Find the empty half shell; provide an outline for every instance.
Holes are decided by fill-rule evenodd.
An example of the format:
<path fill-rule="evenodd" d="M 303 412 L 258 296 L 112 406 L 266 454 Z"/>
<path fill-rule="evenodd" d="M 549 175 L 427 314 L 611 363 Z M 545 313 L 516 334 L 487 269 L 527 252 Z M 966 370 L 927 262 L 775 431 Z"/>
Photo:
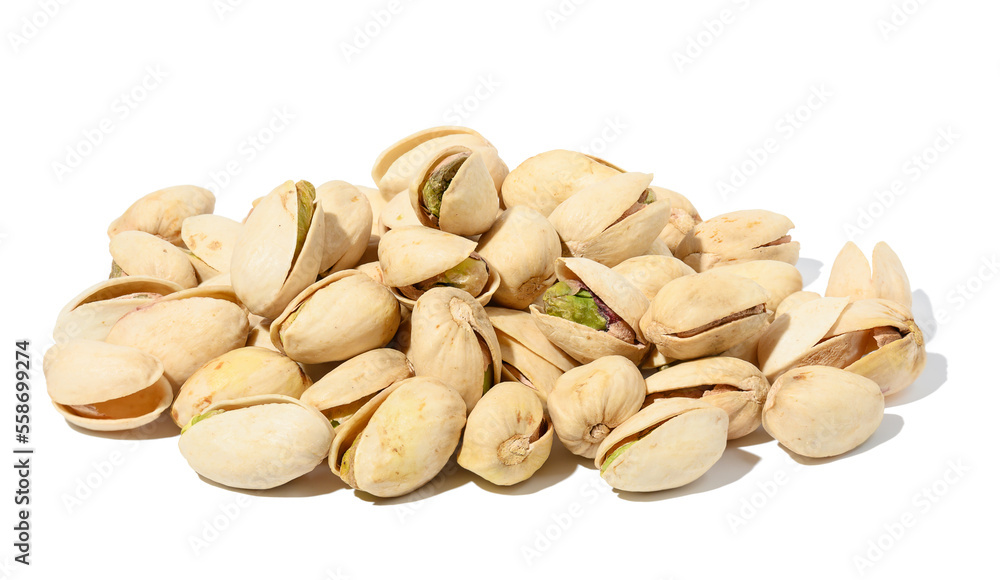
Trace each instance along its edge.
<path fill-rule="evenodd" d="M 142 231 L 125 231 L 111 238 L 109 248 L 113 261 L 111 277 L 129 276 L 133 275 L 151 277 L 172 282 L 183 288 L 192 288 L 198 285 L 196 272 L 188 256 L 184 251 L 162 239 Z"/>
<path fill-rule="evenodd" d="M 884 242 L 879 242 L 874 249 L 871 267 L 858 246 L 852 242 L 847 242 L 837 257 L 832 267 L 826 292 L 826 297 L 847 297 L 852 300 L 879 298 L 896 302 L 908 312 L 912 309 L 912 297 L 909 280 L 900 260 L 893 250 Z"/>
<path fill-rule="evenodd" d="M 109 237 L 113 237 L 125 231 L 142 231 L 153 235 L 179 246 L 182 242 L 181 234 L 183 222 L 189 217 L 204 214 L 210 214 L 214 211 L 215 197 L 210 190 L 190 185 L 183 185 L 165 188 L 146 195 L 135 202 L 119 217 L 112 222 L 108 230 Z"/>
<path fill-rule="evenodd" d="M 232 253 L 243 226 L 234 220 L 225 217 L 212 214 L 204 214 L 187 218 L 183 223 L 181 236 L 185 244 L 192 254 L 213 269 L 221 273 L 226 273 L 230 272 Z"/>
<path fill-rule="evenodd" d="M 53 334 L 54 339 L 58 344 L 73 339 L 104 340 L 111 328 L 122 316 L 163 296 L 181 290 L 180 286 L 172 282 L 141 276 L 129 276 L 105 280 L 85 290 L 64 306 L 57 318 Z"/>
<path fill-rule="evenodd" d="M 302 394 L 301 400 L 321 411 L 337 427 L 348 419 L 359 409 L 381 391 L 395 383 L 414 376 L 414 369 L 403 353 L 392 349 L 383 348 L 371 350 L 346 361 L 317 381 Z"/>
<path fill-rule="evenodd" d="M 623 170 L 601 159 L 581 153 L 564 150 L 554 150 L 539 154 L 524 161 L 509 173 L 502 187 L 502 200 L 505 207 L 526 206 L 534 209 L 546 217 L 562 202 L 589 186 L 593 184 L 623 172 Z"/>
<path fill-rule="evenodd" d="M 787 262 L 793 265 L 798 261 L 800 244 L 792 240 L 788 232 L 795 226 L 787 217 L 767 210 L 741 210 L 717 216 L 701 223 L 688 233 L 678 246 L 675 255 L 700 273 L 719 265 L 755 260 L 774 260 Z"/>

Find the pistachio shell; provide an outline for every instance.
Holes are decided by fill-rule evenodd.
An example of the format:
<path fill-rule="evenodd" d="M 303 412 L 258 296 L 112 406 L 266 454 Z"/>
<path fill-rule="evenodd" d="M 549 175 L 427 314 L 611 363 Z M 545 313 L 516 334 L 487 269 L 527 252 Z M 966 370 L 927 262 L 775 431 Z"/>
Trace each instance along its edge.
<path fill-rule="evenodd" d="M 85 290 L 65 305 L 58 315 L 53 333 L 54 340 L 59 343 L 72 339 L 81 339 L 104 340 L 111 328 L 121 317 L 135 309 L 148 304 L 157 298 L 181 290 L 180 286 L 175 283 L 150 277 L 140 276 L 129 276 L 105 280 Z"/>
<path fill-rule="evenodd" d="M 251 314 L 249 317 L 250 328 L 248 335 L 246 346 L 261 347 L 276 352 L 280 352 L 273 344 L 270 339 L 270 329 L 271 321 L 256 315 Z"/>
<path fill-rule="evenodd" d="M 672 253 L 676 251 L 684 237 L 698 224 L 702 222 L 701 218 L 693 204 L 684 196 L 674 191 L 662 187 L 650 186 L 656 196 L 656 199 L 664 199 L 670 202 L 670 216 L 668 224 L 663 228 L 658 237 Z"/>
<path fill-rule="evenodd" d="M 414 376 L 413 367 L 402 352 L 384 348 L 369 351 L 352 358 L 339 366 L 307 389 L 301 396 L 301 400 L 323 412 L 325 416 L 342 423 L 379 392 L 395 383 Z"/>
<path fill-rule="evenodd" d="M 675 255 L 697 271 L 702 272 L 719 265 L 755 260 L 774 260 L 787 262 L 794 265 L 798 259 L 800 243 L 793 241 L 772 245 L 786 236 L 795 225 L 785 216 L 765 210 L 741 210 L 714 217 L 695 226 L 678 245 Z"/>
<path fill-rule="evenodd" d="M 457 146 L 444 149 L 430 158 L 411 183 L 408 190 L 411 207 L 422 225 L 462 236 L 473 236 L 481 234 L 490 228 L 497 216 L 499 209 L 499 197 L 482 150 L 474 150 L 467 147 Z M 466 155 L 467 157 L 442 195 L 439 219 L 429 214 L 422 202 L 422 194 L 425 184 L 441 162 L 454 155 Z"/>
<path fill-rule="evenodd" d="M 500 375 L 504 380 L 520 382 L 534 389 L 544 404 L 556 381 L 565 371 L 575 367 L 578 363 L 549 341 L 534 323 L 531 314 L 520 311 L 487 306 L 486 311 L 495 330 L 500 350 L 503 368 Z"/>
<path fill-rule="evenodd" d="M 561 203 L 588 186 L 623 172 L 623 170 L 601 159 L 576 152 L 561 150 L 554 150 L 537 155 L 526 160 L 509 173 L 502 187 L 502 200 L 505 207 L 526 206 L 534 209 L 546 217 Z"/>
<path fill-rule="evenodd" d="M 644 294 L 651 303 L 657 292 L 667 283 L 679 277 L 695 274 L 694 270 L 683 262 L 673 257 L 661 255 L 645 255 L 627 259 L 611 269 L 625 278 Z"/>
<path fill-rule="evenodd" d="M 113 221 L 108 230 L 109 237 L 113 237 L 125 231 L 142 231 L 161 238 L 176 246 L 182 243 L 181 235 L 183 222 L 189 217 L 202 214 L 209 214 L 214 211 L 215 197 L 211 191 L 197 186 L 181 185 L 159 190 L 146 195 L 135 202 L 118 218 Z"/>
<path fill-rule="evenodd" d="M 786 262 L 770 260 L 756 260 L 731 265 L 715 267 L 714 271 L 728 273 L 751 279 L 765 289 L 768 295 L 766 307 L 769 312 L 769 321 L 774 319 L 774 313 L 787 296 L 803 290 L 803 282 L 801 274 L 796 267 Z"/>
<path fill-rule="evenodd" d="M 848 242 L 841 251 L 832 267 L 825 296 L 847 297 L 853 301 L 867 299 L 879 298 L 893 301 L 901 305 L 906 312 L 910 312 L 912 305 L 912 296 L 908 278 L 900 260 L 893 250 L 885 242 L 879 242 L 874 249 L 871 268 L 865 256 L 853 242 Z"/>
<path fill-rule="evenodd" d="M 380 222 L 380 217 L 390 199 L 382 196 L 381 192 L 374 188 L 358 185 L 354 186 L 364 194 L 369 203 L 373 218 L 370 233 L 373 236 L 379 236 L 382 232 Z M 362 258 L 361 262 L 369 261 Z"/>
<path fill-rule="evenodd" d="M 772 381 L 792 367 L 805 351 L 817 344 L 834 324 L 847 306 L 848 302 L 847 298 L 823 298 L 805 302 L 793 308 L 774 321 L 760 341 L 758 348 L 758 356 L 762 372 Z"/>
<path fill-rule="evenodd" d="M 379 214 L 378 225 L 378 233 L 382 235 L 391 230 L 406 227 L 423 226 L 413 209 L 410 203 L 410 195 L 408 191 L 403 191 L 386 203 Z"/>
<path fill-rule="evenodd" d="M 498 274 L 500 283 L 492 299 L 493 303 L 515 309 L 525 309 L 555 282 L 555 261 L 561 254 L 559 237 L 549 221 L 536 211 L 525 206 L 517 206 L 503 212 L 488 231 L 481 236 L 476 251 Z"/>
<path fill-rule="evenodd" d="M 322 203 L 325 222 L 325 240 L 320 272 L 326 274 L 351 268 L 357 265 L 366 249 L 372 231 L 373 213 L 367 198 L 358 187 L 343 181 L 330 181 L 316 187 L 316 199 Z"/>
<path fill-rule="evenodd" d="M 196 273 L 186 253 L 162 239 L 142 231 L 126 231 L 112 237 L 109 246 L 113 261 L 128 275 L 146 276 L 172 282 L 184 288 L 191 288 L 197 285 Z"/>
<path fill-rule="evenodd" d="M 186 251 L 185 253 L 195 273 L 196 280 L 199 286 L 203 285 L 205 281 L 214 280 L 222 274 L 219 271 L 213 268 L 196 256 Z M 218 280 L 212 283 L 217 284 Z"/>
<path fill-rule="evenodd" d="M 229 272 L 231 263 L 232 253 L 243 226 L 238 222 L 225 217 L 212 214 L 203 214 L 185 219 L 182 225 L 181 236 L 188 249 L 196 256 L 212 268 L 222 273 Z"/>
<path fill-rule="evenodd" d="M 909 313 L 912 308 L 912 296 L 908 277 L 898 256 L 885 242 L 880 242 L 874 247 L 873 258 L 873 284 L 877 298 L 894 301 L 902 306 Z"/>
<path fill-rule="evenodd" d="M 806 291 L 800 291 L 792 294 L 785 298 L 779 305 L 774 314 L 775 319 L 786 313 L 792 309 L 803 303 L 821 298 L 822 296 L 816 292 Z"/>

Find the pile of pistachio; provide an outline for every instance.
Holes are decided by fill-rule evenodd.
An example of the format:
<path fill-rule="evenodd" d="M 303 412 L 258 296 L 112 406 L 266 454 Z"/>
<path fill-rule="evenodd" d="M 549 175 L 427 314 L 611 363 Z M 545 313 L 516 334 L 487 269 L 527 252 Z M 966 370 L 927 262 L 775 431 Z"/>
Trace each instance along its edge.
<path fill-rule="evenodd" d="M 219 484 L 244 489 L 272 489 L 310 472 L 323 462 L 350 487 L 381 497 L 406 495 L 434 478 L 457 451 L 457 464 L 496 485 L 527 481 L 547 461 L 555 436 L 572 453 L 592 460 L 603 480 L 620 491 L 655 491 L 682 486 L 707 473 L 731 441 L 763 429 L 792 453 L 813 458 L 841 455 L 864 443 L 881 424 L 885 399 L 912 384 L 926 364 L 922 333 L 913 320 L 909 282 L 897 255 L 883 242 L 875 247 L 871 262 L 850 242 L 833 263 L 825 296 L 804 291 L 790 219 L 766 210 L 735 211 L 703 221 L 688 198 L 652 184 L 652 174 L 629 172 L 595 157 L 564 150 L 542 152 L 509 171 L 495 147 L 470 128 L 438 127 L 409 136 L 382 152 L 371 171 L 376 189 L 334 180 L 320 185 L 287 181 L 256 201 L 242 222 L 215 215 L 213 193 L 195 186 L 170 187 L 142 197 L 109 226 L 112 277 L 85 290 L 62 309 L 44 365 L 49 396 L 66 421 L 94 431 L 127 430 L 152 422 L 166 411 L 180 428 L 179 450 L 196 473 Z"/>

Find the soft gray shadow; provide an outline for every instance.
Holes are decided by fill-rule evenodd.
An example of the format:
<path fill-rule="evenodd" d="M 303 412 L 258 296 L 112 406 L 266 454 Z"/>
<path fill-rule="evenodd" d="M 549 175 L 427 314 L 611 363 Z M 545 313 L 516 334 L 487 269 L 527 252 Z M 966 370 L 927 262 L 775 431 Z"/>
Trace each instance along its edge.
<path fill-rule="evenodd" d="M 727 443 L 728 447 L 734 447 L 738 448 L 749 447 L 767 443 L 773 441 L 773 438 L 761 426 L 751 433 L 738 439 L 732 440 Z"/>
<path fill-rule="evenodd" d="M 808 258 L 800 258 L 796 264 L 796 266 L 802 275 L 803 283 L 803 288 L 806 288 L 818 279 L 823 265 L 822 261 Z"/>
<path fill-rule="evenodd" d="M 926 365 L 924 370 L 914 383 L 902 391 L 890 396 L 886 401 L 886 407 L 894 407 L 918 401 L 938 390 L 947 381 L 947 358 L 937 353 L 928 353 Z"/>
<path fill-rule="evenodd" d="M 845 459 L 867 452 L 893 438 L 901 432 L 905 421 L 901 416 L 893 414 L 885 414 L 879 427 L 873 435 L 860 446 L 842 455 L 824 458 L 813 458 L 805 457 L 793 452 L 783 445 L 779 445 L 798 463 L 804 465 L 821 465 L 833 461 Z"/>
<path fill-rule="evenodd" d="M 759 456 L 739 448 L 727 447 L 720 460 L 701 477 L 693 482 L 678 488 L 651 493 L 615 491 L 621 499 L 638 502 L 651 502 L 697 494 L 711 491 L 733 483 L 749 473 L 761 459 Z"/>
<path fill-rule="evenodd" d="M 392 498 L 381 498 L 359 490 L 355 490 L 355 496 L 376 506 L 393 506 L 431 498 L 443 493 L 456 489 L 472 482 L 476 476 L 458 465 L 454 455 L 441 471 L 430 481 L 421 487 L 407 494 Z"/>
<path fill-rule="evenodd" d="M 94 431 L 66 422 L 73 430 L 85 435 L 107 439 L 118 440 L 150 440 L 161 439 L 179 436 L 181 430 L 173 422 L 169 415 L 169 409 L 153 422 L 129 430 L 119 431 Z"/>
<path fill-rule="evenodd" d="M 914 320 L 921 330 L 924 336 L 925 343 L 929 343 L 935 336 L 937 332 L 937 322 L 933 310 L 933 306 L 929 297 L 923 289 L 912 292 L 912 311 Z"/>
<path fill-rule="evenodd" d="M 333 474 L 324 460 L 311 472 L 275 488 L 266 490 L 255 490 L 235 488 L 221 484 L 199 475 L 200 480 L 215 487 L 236 493 L 258 497 L 291 498 L 311 497 L 328 494 L 339 489 L 347 488 L 340 478 Z"/>
<path fill-rule="evenodd" d="M 594 469 L 593 461 L 573 454 L 566 449 L 557 438 L 554 438 L 550 455 L 541 468 L 527 480 L 511 486 L 502 486 L 493 484 L 479 477 L 473 479 L 474 483 L 484 490 L 500 494 L 513 496 L 531 494 L 556 484 L 572 475 L 580 465 Z"/>

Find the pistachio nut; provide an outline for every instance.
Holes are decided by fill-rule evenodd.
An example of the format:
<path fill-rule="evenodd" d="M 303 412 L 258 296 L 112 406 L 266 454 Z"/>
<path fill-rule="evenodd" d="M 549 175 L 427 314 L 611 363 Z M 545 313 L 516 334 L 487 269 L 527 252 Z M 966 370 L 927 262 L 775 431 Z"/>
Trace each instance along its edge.
<path fill-rule="evenodd" d="M 303 402 L 318 409 L 337 427 L 348 419 L 359 409 L 381 391 L 395 383 L 414 376 L 413 367 L 403 353 L 390 349 L 383 348 L 369 351 L 356 356 L 345 362 L 324 376 L 305 391 L 300 398 Z"/>
<path fill-rule="evenodd" d="M 505 381 L 519 382 L 534 389 L 544 404 L 556 381 L 564 372 L 578 366 L 577 362 L 547 339 L 534 322 L 532 315 L 522 311 L 487 306 L 486 311 L 497 337 L 502 361 L 501 378 Z"/>
<path fill-rule="evenodd" d="M 508 208 L 519 206 L 527 206 L 547 217 L 561 203 L 588 186 L 623 172 L 623 170 L 601 159 L 581 153 L 563 150 L 554 150 L 539 154 L 524 161 L 512 171 L 503 182 L 501 193 L 503 205 Z"/>
<path fill-rule="evenodd" d="M 473 236 L 481 234 L 490 228 L 499 213 L 499 195 L 491 175 L 482 149 L 474 150 L 460 145 L 444 149 L 432 156 L 410 184 L 409 191 L 411 207 L 422 225 L 462 236 Z"/>
<path fill-rule="evenodd" d="M 313 382 L 295 362 L 279 353 L 261 347 L 246 347 L 233 350 L 207 362 L 185 381 L 174 400 L 171 410 L 171 417 L 179 427 L 183 427 L 194 417 L 200 414 L 213 403 L 259 395 L 283 395 L 298 399 Z"/>
<path fill-rule="evenodd" d="M 270 326 L 271 343 L 279 350 L 297 362 L 312 364 L 346 360 L 371 349 L 386 346 L 396 332 L 400 321 L 399 303 L 387 288 L 357 270 L 342 270 L 314 283 L 293 299 Z"/>
<path fill-rule="evenodd" d="M 195 276 L 198 286 L 207 285 L 205 282 L 212 281 L 213 285 L 219 285 L 218 277 L 222 275 L 219 271 L 209 265 L 189 251 L 184 251 L 195 273 Z"/>
<path fill-rule="evenodd" d="M 203 214 L 185 219 L 182 225 L 181 238 L 191 254 L 219 273 L 226 273 L 230 272 L 232 253 L 243 226 L 234 220 L 225 217 L 212 214 Z"/>
<path fill-rule="evenodd" d="M 675 398 L 664 400 L 643 409 L 618 426 L 601 444 L 596 452 L 595 461 L 603 479 L 616 489 L 633 492 L 650 492 L 676 488 L 688 484 L 702 476 L 721 458 L 726 446 L 728 421 L 726 412 L 699 399 Z"/>
<path fill-rule="evenodd" d="M 378 234 L 383 235 L 390 230 L 410 226 L 421 226 L 423 225 L 410 204 L 410 195 L 408 191 L 404 191 L 385 204 L 379 215 L 378 224 Z"/>
<path fill-rule="evenodd" d="M 803 303 L 823 297 L 821 295 L 815 292 L 807 291 L 800 291 L 792 294 L 785 298 L 779 305 L 774 314 L 775 319 L 779 317 L 797 306 Z"/>
<path fill-rule="evenodd" d="M 761 411 L 770 385 L 764 375 L 752 364 L 743 360 L 727 357 L 713 357 L 678 364 L 656 373 L 646 379 L 646 406 L 679 397 L 702 400 L 725 411 L 728 417 L 728 439 L 737 439 L 753 432 L 761 425 Z"/>
<path fill-rule="evenodd" d="M 512 485 L 527 480 L 545 463 L 551 450 L 553 434 L 549 421 L 545 416 L 542 404 L 533 389 L 517 382 L 505 382 L 497 385 L 486 394 L 468 416 L 462 443 L 457 460 L 459 465 L 496 485 Z"/>
<path fill-rule="evenodd" d="M 648 351 L 648 344 L 639 329 L 639 321 L 649 304 L 645 297 L 621 275 L 598 263 L 584 258 L 559 258 L 556 262 L 556 271 L 559 282 L 551 287 L 543 294 L 540 306 L 533 304 L 529 308 L 538 327 L 550 341 L 581 363 L 588 363 L 606 355 L 622 355 L 638 365 Z"/>
<path fill-rule="evenodd" d="M 861 445 L 875 432 L 881 423 L 884 411 L 884 399 L 879 387 L 874 381 L 847 371 L 825 366 L 805 366 L 789 371 L 778 378 L 769 391 L 762 412 L 762 420 L 765 430 L 789 450 L 805 457 L 820 458 L 843 454 Z"/>
<path fill-rule="evenodd" d="M 316 187 L 316 198 L 322 205 L 325 222 L 325 239 L 323 257 L 320 267 L 321 275 L 352 268 L 358 264 L 367 247 L 372 232 L 373 212 L 366 196 L 358 187 L 343 181 L 330 181 Z"/>
<path fill-rule="evenodd" d="M 142 231 L 163 239 L 174 245 L 181 245 L 182 241 L 181 235 L 183 222 L 189 217 L 204 214 L 210 214 L 214 211 L 215 197 L 211 191 L 200 187 L 189 185 L 183 185 L 165 188 L 146 195 L 135 202 L 119 217 L 110 224 L 107 235 L 112 238 L 125 231 Z"/>
<path fill-rule="evenodd" d="M 111 278 L 134 275 L 151 277 L 172 282 L 184 288 L 192 288 L 198 285 L 196 272 L 188 256 L 184 251 L 160 238 L 142 231 L 125 231 L 111 238 L 109 249 L 113 260 Z"/>
<path fill-rule="evenodd" d="M 877 298 L 894 301 L 908 312 L 912 309 L 912 296 L 907 275 L 898 256 L 885 242 L 879 242 L 874 248 L 871 267 L 858 246 L 852 242 L 847 242 L 837 257 L 832 267 L 826 292 L 827 297 L 847 297 L 853 300 Z"/>
<path fill-rule="evenodd" d="M 567 449 L 577 455 L 594 459 L 603 440 L 618 426 L 640 410 L 646 395 L 646 387 L 641 373 L 633 363 L 622 356 L 613 355 L 601 358 L 568 371 L 561 376 L 548 396 L 547 405 L 557 436 Z"/>
<path fill-rule="evenodd" d="M 329 464 L 332 471 L 353 488 L 380 497 L 397 497 L 416 490 L 438 474 L 456 449 L 466 420 L 466 404 L 457 392 L 434 378 L 417 376 L 399 382 L 381 391 L 338 428 L 329 455 Z"/>
<path fill-rule="evenodd" d="M 152 422 L 170 405 L 173 394 L 171 386 L 163 375 L 163 365 L 156 358 L 137 349 L 88 339 L 77 339 L 52 346 L 42 359 L 48 394 L 56 410 L 70 423 L 90 430 L 101 431 L 127 430 Z"/>
<path fill-rule="evenodd" d="M 85 290 L 65 305 L 57 317 L 53 335 L 55 342 L 60 343 L 73 339 L 81 339 L 104 340 L 111 328 L 122 316 L 163 296 L 181 290 L 180 286 L 175 283 L 150 277 L 140 276 L 130 276 L 105 280 Z"/>
<path fill-rule="evenodd" d="M 234 292 L 252 313 L 271 319 L 277 317 L 292 299 L 317 279 L 322 263 L 325 241 L 325 213 L 312 185 L 304 180 L 297 183 L 288 181 L 273 190 L 258 203 L 247 218 L 233 251 L 230 273 Z"/>
<path fill-rule="evenodd" d="M 726 273 L 707 272 L 674 279 L 663 286 L 642 318 L 640 325 L 643 333 L 666 356 L 683 360 L 688 360 L 721 353 L 750 338 L 767 324 L 766 302 L 768 298 L 767 291 L 752 280 Z"/>
<path fill-rule="evenodd" d="M 505 211 L 498 217 L 489 230 L 480 237 L 476 251 L 498 275 L 500 283 L 492 298 L 492 303 L 514 309 L 525 309 L 556 281 L 555 270 L 555 261 L 561 254 L 559 236 L 549 221 L 535 210 L 524 206 L 516 206 Z"/>
<path fill-rule="evenodd" d="M 770 260 L 757 260 L 716 267 L 714 271 L 727 273 L 751 279 L 767 291 L 768 297 L 766 304 L 766 309 L 769 314 L 769 321 L 773 321 L 778 306 L 790 295 L 802 291 L 803 283 L 801 274 L 795 266 L 785 262 Z"/>
<path fill-rule="evenodd" d="M 355 184 L 354 187 L 358 189 L 365 197 L 368 201 L 372 216 L 372 223 L 370 231 L 370 236 L 378 236 L 383 232 L 380 230 L 379 217 L 390 199 L 382 196 L 381 192 L 377 189 L 365 186 Z M 363 258 L 359 262 L 371 261 Z"/>
<path fill-rule="evenodd" d="M 333 427 L 318 411 L 294 398 L 282 395 L 259 395 L 238 399 L 216 402 L 190 421 L 183 430 L 179 440 L 179 449 L 190 466 L 201 476 L 226 486 L 243 489 L 271 489 L 311 472 L 327 456 L 333 437 Z"/>
<path fill-rule="evenodd" d="M 717 216 L 695 226 L 678 245 L 675 255 L 700 273 L 719 265 L 756 260 L 778 260 L 794 265 L 798 261 L 800 243 L 792 240 L 788 232 L 795 226 L 787 217 L 767 210 L 741 210 Z"/>
<path fill-rule="evenodd" d="M 273 344 L 270 339 L 270 329 L 271 321 L 257 315 L 249 314 L 249 324 L 250 328 L 248 335 L 246 346 L 250 346 L 264 348 L 276 352 L 280 352 Z"/>
<path fill-rule="evenodd" d="M 695 274 L 694 270 L 682 261 L 667 255 L 644 255 L 627 259 L 612 268 L 613 271 L 623 276 L 635 287 L 640 290 L 647 299 L 652 302 L 657 292 L 667 283 L 679 277 Z"/>
<path fill-rule="evenodd" d="M 689 232 L 697 225 L 702 222 L 700 215 L 689 199 L 677 192 L 664 188 L 650 185 L 650 189 L 655 193 L 657 199 L 662 199 L 670 202 L 670 215 L 669 222 L 658 235 L 659 240 L 663 242 L 672 253 L 676 251 L 680 243 Z"/>

